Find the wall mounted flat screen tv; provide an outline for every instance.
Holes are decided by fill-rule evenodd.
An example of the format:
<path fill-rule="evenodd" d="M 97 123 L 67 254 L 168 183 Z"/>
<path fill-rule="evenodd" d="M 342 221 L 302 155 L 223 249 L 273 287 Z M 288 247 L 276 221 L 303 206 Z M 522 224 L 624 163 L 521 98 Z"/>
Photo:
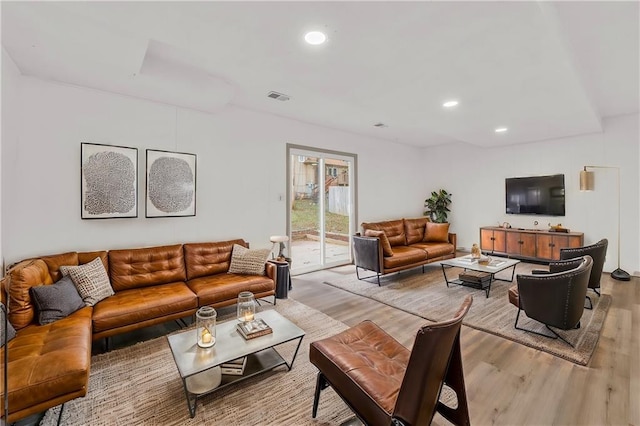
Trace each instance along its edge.
<path fill-rule="evenodd" d="M 523 177 L 505 178 L 506 210 L 507 214 L 539 215 L 554 216 L 565 216 L 565 187 L 563 174 L 556 175 Z"/>

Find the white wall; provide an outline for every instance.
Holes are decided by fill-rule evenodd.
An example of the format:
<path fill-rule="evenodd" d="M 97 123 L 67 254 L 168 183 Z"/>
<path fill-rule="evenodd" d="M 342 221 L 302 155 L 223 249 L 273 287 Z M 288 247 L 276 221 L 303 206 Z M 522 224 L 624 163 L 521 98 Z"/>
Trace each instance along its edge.
<path fill-rule="evenodd" d="M 359 221 L 421 215 L 424 196 L 419 183 L 422 177 L 422 150 L 237 108 L 229 107 L 215 115 L 98 91 L 59 84 L 28 77 L 20 77 L 20 84 L 11 81 L 12 88 L 19 87 L 19 101 L 13 99 L 9 104 L 19 124 L 18 137 L 2 139 L 2 243 L 7 264 L 26 257 L 67 251 L 138 247 L 194 241 L 216 241 L 239 237 L 248 240 L 253 247 L 270 247 L 269 236 L 286 231 L 286 203 L 278 197 L 285 192 L 286 142 L 358 154 Z M 80 142 L 89 142 L 137 147 L 139 171 L 138 219 L 80 220 Z M 197 154 L 197 213 L 195 217 L 146 219 L 144 209 L 144 187 L 145 152 L 146 148 L 193 153 Z M 4 105 L 6 92 L 3 80 L 2 101 Z"/>
<path fill-rule="evenodd" d="M 1 134 L 0 153 L 0 172 L 2 169 L 2 146 L 4 142 L 16 144 L 18 140 L 18 124 L 19 120 L 18 111 L 18 95 L 19 89 L 20 73 L 16 65 L 6 52 L 2 47 L 1 78 L 2 91 L 1 114 Z M 3 186 L 7 183 L 2 178 L 2 173 L 0 173 L 0 224 L 2 221 L 2 203 Z M 3 239 L 2 229 L 0 226 L 0 268 L 4 260 Z M 4 271 L 2 269 L 0 276 L 2 276 Z"/>
<path fill-rule="evenodd" d="M 586 245 L 605 237 L 610 240 L 605 271 L 611 271 L 617 267 L 617 207 L 615 170 L 595 170 L 596 189 L 592 192 L 579 192 L 579 173 L 584 165 L 612 165 L 621 167 L 621 267 L 631 274 L 640 270 L 640 253 L 639 224 L 640 220 L 639 191 L 639 114 L 603 119 L 603 133 L 585 135 L 498 148 L 480 148 L 464 144 L 431 148 L 424 151 L 425 175 L 424 195 L 434 189 L 443 188 L 453 193 L 450 219 L 453 231 L 457 232 L 459 245 L 468 248 L 479 239 L 479 227 L 507 221 L 514 227 L 534 228 L 533 221 L 539 221 L 538 229 L 546 229 L 548 223 L 560 223 L 573 231 L 584 232 Z M 566 217 L 549 217 L 505 215 L 504 180 L 508 177 L 553 174 L 565 174 L 566 198 Z"/>

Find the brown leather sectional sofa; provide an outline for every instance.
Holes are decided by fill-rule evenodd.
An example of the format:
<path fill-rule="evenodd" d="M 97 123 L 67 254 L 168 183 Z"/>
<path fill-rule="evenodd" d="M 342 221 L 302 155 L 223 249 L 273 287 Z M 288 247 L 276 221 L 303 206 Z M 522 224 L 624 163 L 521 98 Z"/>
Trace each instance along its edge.
<path fill-rule="evenodd" d="M 456 249 L 456 234 L 448 232 L 448 224 L 433 223 L 427 217 L 414 219 L 403 219 L 388 221 L 362 224 L 363 234 L 356 234 L 353 238 L 353 243 L 356 271 L 358 279 L 367 279 L 375 276 L 380 286 L 380 275 L 396 272 L 455 257 Z M 360 278 L 359 269 L 363 269 L 375 272 L 375 274 Z"/>
<path fill-rule="evenodd" d="M 249 246 L 243 239 L 220 242 L 183 244 L 158 247 L 80 253 L 72 252 L 22 261 L 11 268 L 3 282 L 8 297 L 9 319 L 17 331 L 16 337 L 8 343 L 9 364 L 8 369 L 9 423 L 86 394 L 90 367 L 92 341 L 160 323 L 193 315 L 200 306 L 222 307 L 235 304 L 240 291 L 251 291 L 258 298 L 275 296 L 276 266 L 267 262 L 265 276 L 232 274 L 228 273 L 233 245 Z M 50 284 L 61 278 L 60 266 L 88 263 L 99 256 L 109 275 L 114 294 L 91 307 L 85 307 L 65 318 L 48 325 L 38 325 L 34 318 L 35 310 L 29 295 L 29 288 L 37 285 Z"/>

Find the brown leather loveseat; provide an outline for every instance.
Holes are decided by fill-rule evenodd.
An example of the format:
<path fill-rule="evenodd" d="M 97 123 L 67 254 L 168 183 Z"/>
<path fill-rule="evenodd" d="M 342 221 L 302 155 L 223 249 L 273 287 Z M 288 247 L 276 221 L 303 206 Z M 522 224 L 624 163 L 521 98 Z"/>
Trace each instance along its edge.
<path fill-rule="evenodd" d="M 356 234 L 353 238 L 353 245 L 357 279 L 366 279 L 375 276 L 380 286 L 380 275 L 396 272 L 455 257 L 456 249 L 456 234 L 449 233 L 449 223 L 433 223 L 427 217 L 414 219 L 403 219 L 388 221 L 362 224 L 363 234 Z M 376 275 L 361 278 L 359 274 L 359 268 L 375 272 Z"/>
<path fill-rule="evenodd" d="M 234 244 L 249 247 L 243 239 L 222 242 L 180 244 L 157 247 L 82 253 L 72 252 L 21 261 L 11 268 L 3 281 L 3 301 L 5 289 L 8 297 L 9 320 L 17 331 L 15 338 L 8 342 L 8 376 L 9 422 L 13 422 L 86 394 L 90 367 L 92 341 L 112 336 L 156 324 L 193 315 L 200 306 L 222 307 L 235 304 L 240 291 L 251 291 L 258 298 L 275 296 L 276 266 L 267 262 L 264 275 L 228 274 Z M 61 278 L 60 266 L 85 264 L 99 257 L 108 273 L 114 294 L 90 307 L 85 307 L 64 318 L 47 325 L 39 325 L 35 319 L 36 313 L 29 289 L 34 286 L 52 284 Z"/>

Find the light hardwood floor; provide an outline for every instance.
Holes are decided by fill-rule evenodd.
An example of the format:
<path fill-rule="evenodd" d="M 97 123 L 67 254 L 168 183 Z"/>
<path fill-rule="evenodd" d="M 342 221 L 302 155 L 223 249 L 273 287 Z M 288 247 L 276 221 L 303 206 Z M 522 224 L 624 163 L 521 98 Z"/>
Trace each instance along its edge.
<path fill-rule="evenodd" d="M 608 314 L 596 349 L 588 366 L 580 366 L 551 355 L 499 337 L 463 326 L 461 337 L 464 369 L 471 421 L 475 425 L 633 425 L 640 426 L 640 279 L 635 277 L 629 282 L 614 281 L 607 275 L 603 275 L 602 292 L 612 295 L 613 302 Z M 417 329 L 423 324 L 423 319 L 372 300 L 323 284 L 328 278 L 354 273 L 354 267 L 350 265 L 293 277 L 293 289 L 288 296 L 349 325 L 354 325 L 365 319 L 371 319 L 406 346 L 411 347 Z M 434 420 L 435 425 L 449 423 L 438 415 Z"/>

